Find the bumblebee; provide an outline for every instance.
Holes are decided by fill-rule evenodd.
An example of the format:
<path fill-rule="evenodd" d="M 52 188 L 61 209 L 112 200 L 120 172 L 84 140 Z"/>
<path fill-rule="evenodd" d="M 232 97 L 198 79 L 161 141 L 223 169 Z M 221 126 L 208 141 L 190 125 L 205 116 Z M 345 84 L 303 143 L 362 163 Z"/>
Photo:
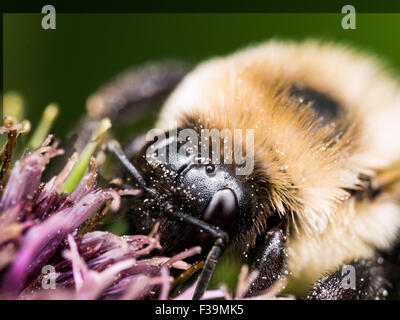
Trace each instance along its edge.
<path fill-rule="evenodd" d="M 312 40 L 297 42 L 275 40 L 243 49 L 230 55 L 205 61 L 189 72 L 181 64 L 174 62 L 151 64 L 118 77 L 89 98 L 87 105 L 92 120 L 108 115 L 116 121 L 125 120 L 167 97 L 161 109 L 155 127 L 166 134 L 155 142 L 138 138 L 123 151 L 115 140 L 107 146 L 122 162 L 130 173 L 132 185 L 143 189 L 143 198 L 133 200 L 131 216 L 135 232 L 148 233 L 157 221 L 164 252 L 175 252 L 198 244 L 202 246 L 206 259 L 194 296 L 199 300 L 206 289 L 218 260 L 225 250 L 243 252 L 250 257 L 248 262 L 258 274 L 247 295 L 256 295 L 273 286 L 277 280 L 285 277 L 286 291 L 307 299 L 381 299 L 395 296 L 399 293 L 400 273 L 400 128 L 400 89 L 398 81 L 375 58 L 343 45 Z M 204 160 L 197 148 L 190 148 L 192 152 L 178 152 L 172 145 L 184 146 L 191 138 L 181 139 L 178 134 L 189 128 L 198 139 L 205 130 L 253 130 L 253 140 L 237 139 L 233 141 L 233 154 L 252 146 L 252 168 L 245 174 L 238 174 L 237 168 L 243 166 L 235 160 L 214 163 L 209 157 Z M 172 161 L 164 163 L 149 161 L 149 149 L 152 155 L 167 154 Z M 216 150 L 225 160 L 227 153 L 221 144 Z M 353 277 L 351 286 L 345 285 L 350 273 Z"/>

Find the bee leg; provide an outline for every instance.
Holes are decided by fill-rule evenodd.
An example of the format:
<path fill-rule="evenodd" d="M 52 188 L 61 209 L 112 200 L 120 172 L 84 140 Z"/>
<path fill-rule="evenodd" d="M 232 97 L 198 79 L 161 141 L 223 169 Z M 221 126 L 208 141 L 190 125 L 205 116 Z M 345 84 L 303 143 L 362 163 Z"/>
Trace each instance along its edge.
<path fill-rule="evenodd" d="M 204 267 L 201 273 L 193 296 L 193 300 L 200 300 L 207 288 L 219 259 L 222 254 L 226 244 L 222 238 L 218 238 L 215 242 L 207 257 L 205 262 Z"/>
<path fill-rule="evenodd" d="M 380 260 L 355 259 L 348 265 L 344 265 L 337 271 L 317 281 L 305 299 L 312 300 L 358 300 L 385 299 L 390 288 L 390 283 L 387 277 L 387 270 L 385 264 L 378 261 Z"/>
<path fill-rule="evenodd" d="M 252 284 L 246 295 L 248 297 L 253 296 L 271 287 L 279 278 L 283 276 L 287 267 L 286 258 L 287 254 L 285 246 L 286 242 L 286 237 L 281 229 L 273 229 L 267 233 L 262 245 L 256 254 L 254 263 L 251 267 L 251 271 L 258 270 L 259 274 L 256 280 Z"/>

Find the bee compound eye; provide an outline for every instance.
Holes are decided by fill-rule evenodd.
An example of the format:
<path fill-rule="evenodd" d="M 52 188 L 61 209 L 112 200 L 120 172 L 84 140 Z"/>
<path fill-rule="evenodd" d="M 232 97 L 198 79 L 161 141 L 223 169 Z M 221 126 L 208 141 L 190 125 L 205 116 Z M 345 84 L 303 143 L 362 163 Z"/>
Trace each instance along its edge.
<path fill-rule="evenodd" d="M 228 233 L 232 229 L 237 213 L 238 208 L 238 204 L 237 199 L 233 191 L 228 188 L 218 190 L 212 198 L 203 216 L 203 220 L 207 222 L 216 227 L 219 227 Z"/>

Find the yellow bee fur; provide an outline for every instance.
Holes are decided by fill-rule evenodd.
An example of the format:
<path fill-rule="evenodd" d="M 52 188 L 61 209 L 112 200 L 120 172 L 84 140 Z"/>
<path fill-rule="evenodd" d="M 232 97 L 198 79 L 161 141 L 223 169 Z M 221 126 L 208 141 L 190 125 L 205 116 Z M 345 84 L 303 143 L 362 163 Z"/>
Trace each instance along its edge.
<path fill-rule="evenodd" d="M 288 240 L 288 256 L 291 275 L 289 285 L 298 284 L 304 289 L 326 273 L 355 258 L 372 258 L 376 249 L 387 249 L 399 235 L 400 225 L 399 182 L 400 170 L 397 162 L 400 158 L 400 85 L 374 58 L 342 45 L 309 41 L 300 43 L 280 41 L 271 41 L 264 44 L 248 48 L 226 57 L 212 59 L 200 65 L 186 77 L 165 103 L 156 127 L 164 129 L 183 125 L 188 117 L 198 119 L 204 127 L 221 129 L 254 129 L 257 175 L 263 177 L 272 186 L 269 190 L 269 200 L 278 215 L 288 215 L 294 229 Z M 287 96 L 287 87 L 297 82 L 333 98 L 340 103 L 342 111 L 335 120 L 327 124 L 315 120 L 313 111 L 310 107 L 299 108 L 298 102 Z M 356 196 L 359 192 L 371 185 L 378 190 L 383 182 L 385 186 L 377 196 L 372 198 Z M 259 235 L 268 222 L 268 215 L 259 217 L 250 233 Z M 393 183 L 397 178 L 397 188 Z"/>

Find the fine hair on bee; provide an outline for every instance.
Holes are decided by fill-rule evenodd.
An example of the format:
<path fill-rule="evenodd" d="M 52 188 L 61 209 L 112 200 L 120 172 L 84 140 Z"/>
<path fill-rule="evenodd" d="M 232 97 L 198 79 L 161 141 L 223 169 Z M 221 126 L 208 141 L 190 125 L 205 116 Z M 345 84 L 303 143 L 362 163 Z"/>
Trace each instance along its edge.
<path fill-rule="evenodd" d="M 400 280 L 400 110 L 400 87 L 398 79 L 373 56 L 341 44 L 312 40 L 298 42 L 273 40 L 240 50 L 232 54 L 207 60 L 190 71 L 179 63 L 151 64 L 144 68 L 126 73 L 92 95 L 87 101 L 91 121 L 113 114 L 113 119 L 124 118 L 123 109 L 127 106 L 138 113 L 153 110 L 152 96 L 168 96 L 162 105 L 155 127 L 159 134 L 147 139 L 145 135 L 138 137 L 123 150 L 115 140 L 108 144 L 108 149 L 116 155 L 130 174 L 131 184 L 144 190 L 143 196 L 132 200 L 130 215 L 134 232 L 148 233 L 157 222 L 164 252 L 170 253 L 201 244 L 205 263 L 193 298 L 200 299 L 207 287 L 218 260 L 225 249 L 252 254 L 248 262 L 260 274 L 250 288 L 248 295 L 256 295 L 270 288 L 281 278 L 288 292 L 307 299 L 380 299 L 398 296 Z M 212 152 L 207 156 L 200 151 L 203 130 L 207 130 L 208 138 L 225 141 L 224 133 L 240 130 L 242 138 L 230 140 L 233 149 L 228 153 L 223 143 L 205 147 Z M 251 169 L 240 175 L 236 169 L 247 163 L 234 158 L 225 162 L 230 153 L 252 157 Z M 350 275 L 342 270 L 350 270 L 354 286 L 344 285 Z M 168 155 L 167 161 L 150 161 L 149 158 Z M 223 159 L 216 163 L 212 161 L 215 152 Z M 196 141 L 188 153 L 187 141 Z M 244 132 L 252 132 L 252 139 L 246 140 Z M 152 81 L 145 80 L 147 71 Z M 182 134 L 189 129 L 190 135 Z"/>

